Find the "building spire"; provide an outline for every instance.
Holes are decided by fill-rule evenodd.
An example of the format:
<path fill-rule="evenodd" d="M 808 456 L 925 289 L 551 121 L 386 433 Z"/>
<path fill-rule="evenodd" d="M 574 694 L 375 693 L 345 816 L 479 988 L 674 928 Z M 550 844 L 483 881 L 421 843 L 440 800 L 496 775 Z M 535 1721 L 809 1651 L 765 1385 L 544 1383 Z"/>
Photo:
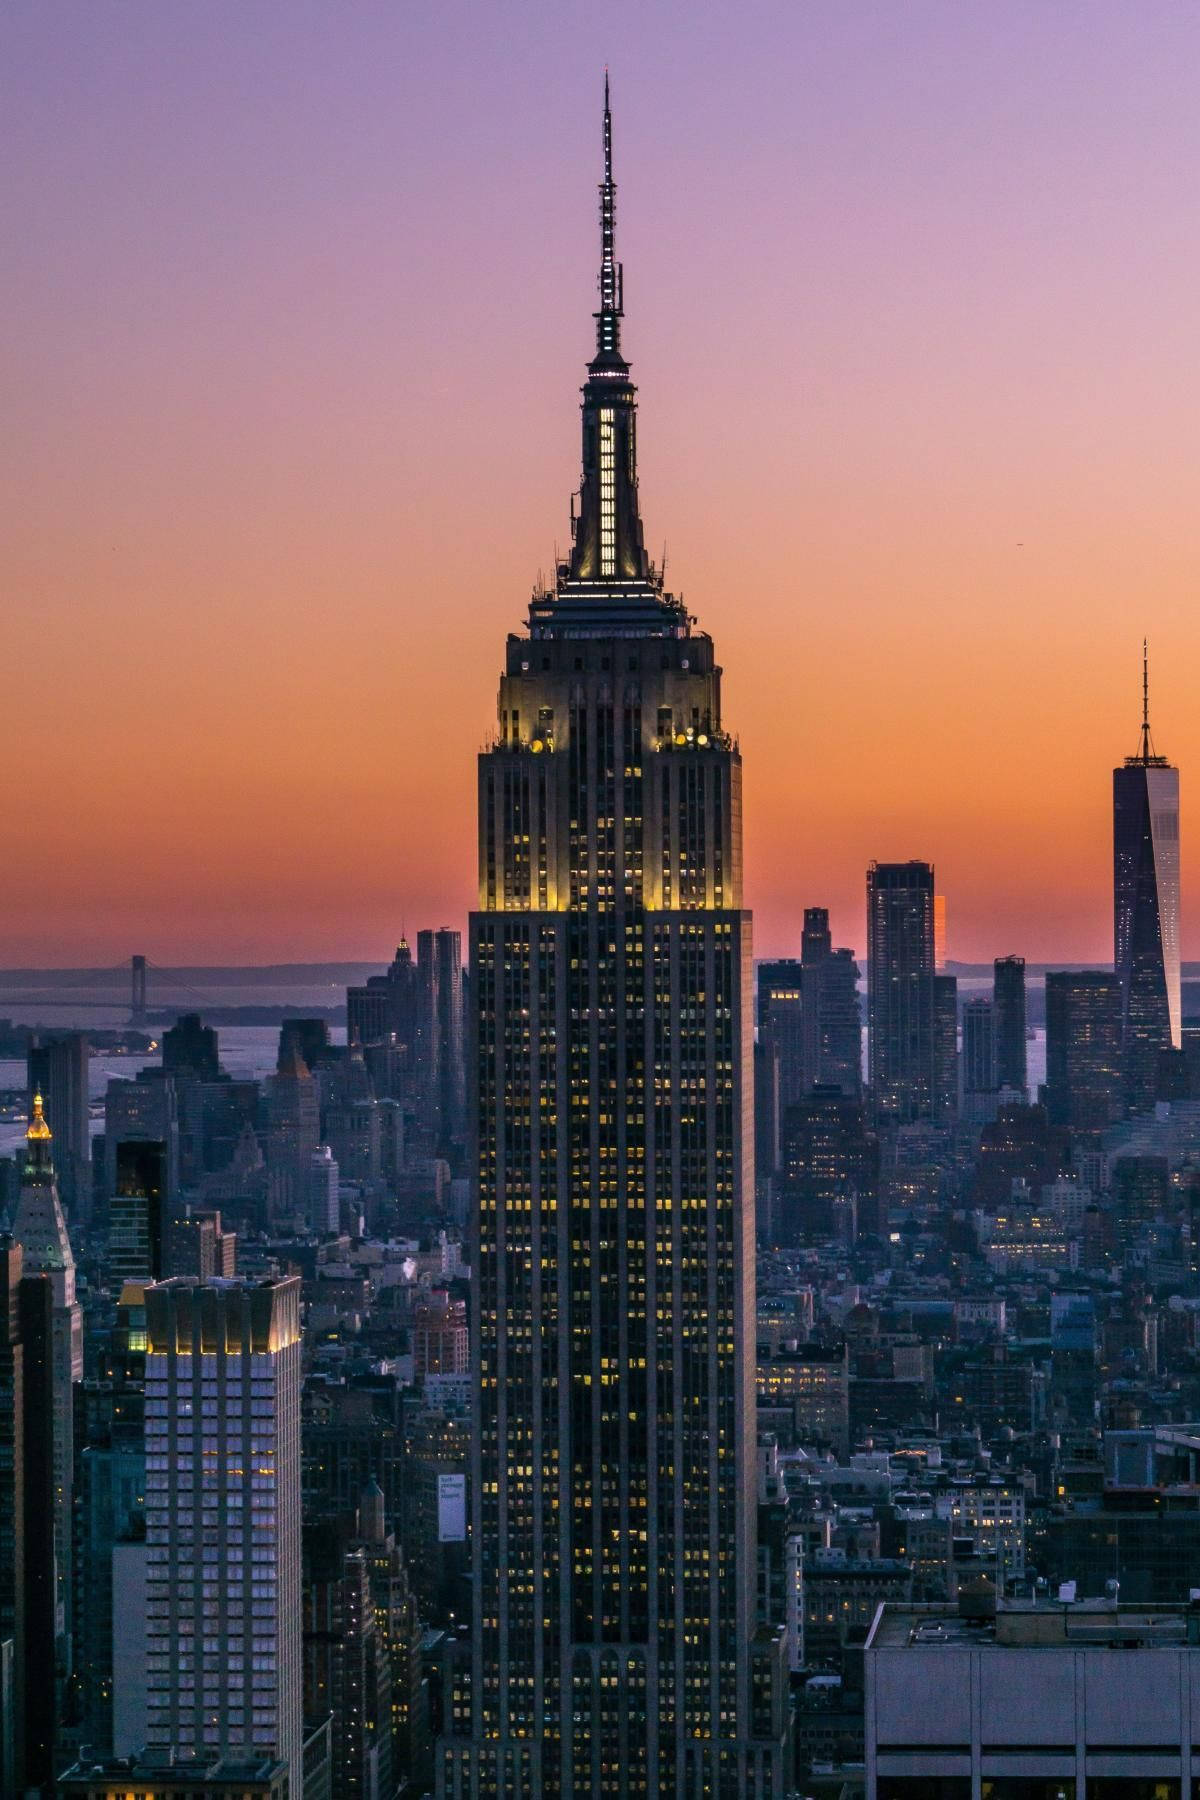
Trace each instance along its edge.
<path fill-rule="evenodd" d="M 1148 689 L 1148 641 L 1144 636 L 1143 643 L 1143 708 L 1141 754 L 1144 763 L 1149 763 L 1151 756 Z"/>
<path fill-rule="evenodd" d="M 50 1141 L 52 1134 L 44 1115 L 44 1103 L 41 1091 L 35 1093 L 33 1100 L 33 1115 L 29 1124 L 26 1135 L 28 1141 Z"/>
<path fill-rule="evenodd" d="M 620 320 L 623 314 L 623 268 L 615 259 L 615 183 L 613 179 L 612 140 L 609 76 L 607 66 L 605 70 L 603 127 L 604 179 L 600 185 L 601 259 L 599 280 L 600 308 L 595 316 L 597 324 L 597 361 L 620 358 Z"/>

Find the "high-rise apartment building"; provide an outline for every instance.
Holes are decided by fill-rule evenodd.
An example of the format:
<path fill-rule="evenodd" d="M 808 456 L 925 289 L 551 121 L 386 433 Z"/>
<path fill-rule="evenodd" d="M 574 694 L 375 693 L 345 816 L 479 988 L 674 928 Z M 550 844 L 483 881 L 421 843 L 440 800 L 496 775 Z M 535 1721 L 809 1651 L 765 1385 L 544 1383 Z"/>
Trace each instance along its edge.
<path fill-rule="evenodd" d="M 13 1237 L 21 1245 L 25 1275 L 42 1274 L 50 1280 L 53 1314 L 53 1406 L 54 1534 L 57 1571 L 56 1598 L 56 1634 L 62 1640 L 70 1627 L 70 1587 L 74 1461 L 74 1387 L 83 1377 L 82 1317 L 75 1290 L 75 1262 L 58 1194 L 51 1152 L 51 1130 L 44 1114 L 41 1094 L 36 1094 L 27 1135 L 26 1161 L 13 1227 Z"/>
<path fill-rule="evenodd" d="M 997 1031 L 996 1010 L 993 1000 L 983 996 L 972 996 L 964 1002 L 962 1013 L 961 1097 L 964 1117 L 972 1123 L 981 1124 L 995 1117 L 999 1103 L 997 1072 Z"/>
<path fill-rule="evenodd" d="M 530 605 L 528 632 L 508 638 L 495 741 L 479 762 L 479 906 L 471 921 L 472 1150 L 477 1197 L 471 1342 L 479 1365 L 471 1485 L 474 1612 L 469 1692 L 454 1695 L 437 1765 L 438 1793 L 449 1796 L 753 1796 L 784 1793 L 784 1632 L 756 1631 L 750 921 L 742 906 L 740 756 L 722 718 L 715 651 L 646 557 L 638 503 L 634 388 L 620 347 L 621 277 L 614 251 L 611 121 L 605 96 L 601 290 L 596 349 L 583 391 L 583 482 L 570 557 Z"/>
<path fill-rule="evenodd" d="M 1046 1109 L 1051 1124 L 1091 1135 L 1102 1133 L 1120 1112 L 1122 1065 L 1122 996 L 1119 976 L 1106 971 L 1048 972 L 1046 979 Z"/>
<path fill-rule="evenodd" d="M 177 1278 L 146 1288 L 146 1473 L 145 1672 L 148 1745 L 243 1759 L 276 1754 L 289 1766 L 292 1793 L 302 1792 L 301 1507 L 300 1458 L 300 1280 L 294 1277 L 255 1284 Z"/>
<path fill-rule="evenodd" d="M 1024 1099 L 1028 1089 L 1026 1033 L 1027 1029 L 1025 963 L 1023 957 L 1013 955 L 994 960 L 993 995 L 995 1034 L 996 1080 L 999 1087 L 1014 1092 Z"/>
<path fill-rule="evenodd" d="M 1153 751 L 1150 733 L 1146 666 L 1143 662 L 1143 717 L 1139 752 L 1113 771 L 1114 961 L 1121 988 L 1122 1096 L 1127 1111 L 1144 1111 L 1153 1106 L 1157 1093 L 1161 1051 L 1181 1048 L 1182 1009 L 1180 919 L 1179 770 Z"/>
<path fill-rule="evenodd" d="M 867 879 L 869 1076 L 876 1117 L 899 1125 L 933 1118 L 937 1069 L 935 1038 L 934 871 L 932 865 L 917 861 L 900 864 L 872 863 Z"/>
<path fill-rule="evenodd" d="M 933 1118 L 940 1125 L 950 1125 L 957 1119 L 959 1092 L 958 1050 L 958 1014 L 957 977 L 937 972 L 933 982 L 934 1075 L 933 1092 Z"/>

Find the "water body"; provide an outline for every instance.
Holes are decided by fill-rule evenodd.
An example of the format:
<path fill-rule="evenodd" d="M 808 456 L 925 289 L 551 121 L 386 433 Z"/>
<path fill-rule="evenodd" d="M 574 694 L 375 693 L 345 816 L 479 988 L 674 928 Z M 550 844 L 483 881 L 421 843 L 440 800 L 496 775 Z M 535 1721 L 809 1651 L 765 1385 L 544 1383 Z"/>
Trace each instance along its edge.
<path fill-rule="evenodd" d="M 219 1030 L 219 1052 L 222 1065 L 233 1078 L 260 1080 L 275 1070 L 279 1033 L 278 1026 L 231 1026 Z M 103 1100 L 110 1079 L 133 1079 L 143 1067 L 161 1065 L 161 1050 L 145 1055 L 130 1055 L 108 1050 L 91 1055 L 89 1069 L 89 1091 L 94 1107 L 91 1125 L 93 1136 L 103 1131 L 103 1113 L 94 1106 Z M 9 1154 L 24 1139 L 25 1121 L 23 1117 L 0 1118 L 0 1154 Z M 24 1062 L 18 1059 L 0 1059 L 0 1089 L 24 1089 L 26 1074 Z M 61 1029 L 87 1029 L 88 1023 L 98 1027 L 127 1025 L 128 1016 L 115 1010 L 110 1018 L 92 1013 L 88 1017 L 62 1022 Z M 331 1034 L 335 1041 L 345 1041 L 345 1032 L 334 1028 Z"/>

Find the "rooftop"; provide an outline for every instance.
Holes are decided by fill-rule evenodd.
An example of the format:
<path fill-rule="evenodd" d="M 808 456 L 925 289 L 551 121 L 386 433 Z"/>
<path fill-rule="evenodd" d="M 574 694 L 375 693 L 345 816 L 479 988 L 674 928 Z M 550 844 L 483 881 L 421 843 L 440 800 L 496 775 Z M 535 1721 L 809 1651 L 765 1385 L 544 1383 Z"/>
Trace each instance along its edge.
<path fill-rule="evenodd" d="M 1063 1603 L 1050 1600 L 1003 1602 L 974 1616 L 956 1606 L 944 1604 L 910 1605 L 884 1603 L 877 1613 L 866 1644 L 869 1649 L 985 1648 L 990 1647 L 1025 1648 L 1099 1647 L 1104 1648 L 1165 1648 L 1191 1644 L 1200 1650 L 1200 1608 L 1193 1606 L 1152 1608 L 1115 1605 L 1110 1598 Z"/>

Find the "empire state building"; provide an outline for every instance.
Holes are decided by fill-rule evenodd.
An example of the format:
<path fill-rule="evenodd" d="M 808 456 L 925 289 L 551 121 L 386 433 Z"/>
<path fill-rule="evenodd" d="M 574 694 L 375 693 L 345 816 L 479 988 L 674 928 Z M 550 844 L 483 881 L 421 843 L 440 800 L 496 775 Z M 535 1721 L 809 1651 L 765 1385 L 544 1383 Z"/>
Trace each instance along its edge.
<path fill-rule="evenodd" d="M 476 1191 L 472 1336 L 477 1362 L 472 1488 L 474 1603 L 470 1668 L 450 1696 L 437 1770 L 439 1796 L 656 1796 L 783 1797 L 786 1725 L 783 1631 L 756 1626 L 754 1343 L 749 915 L 742 908 L 740 754 L 724 725 L 715 650 L 646 557 L 638 499 L 635 390 L 621 346 L 622 270 L 615 257 L 611 119 L 606 82 L 597 345 L 582 392 L 583 472 L 569 558 L 530 603 L 527 630 L 508 638 L 494 743 L 479 756 L 479 910 L 471 916 L 471 1139 Z"/>

